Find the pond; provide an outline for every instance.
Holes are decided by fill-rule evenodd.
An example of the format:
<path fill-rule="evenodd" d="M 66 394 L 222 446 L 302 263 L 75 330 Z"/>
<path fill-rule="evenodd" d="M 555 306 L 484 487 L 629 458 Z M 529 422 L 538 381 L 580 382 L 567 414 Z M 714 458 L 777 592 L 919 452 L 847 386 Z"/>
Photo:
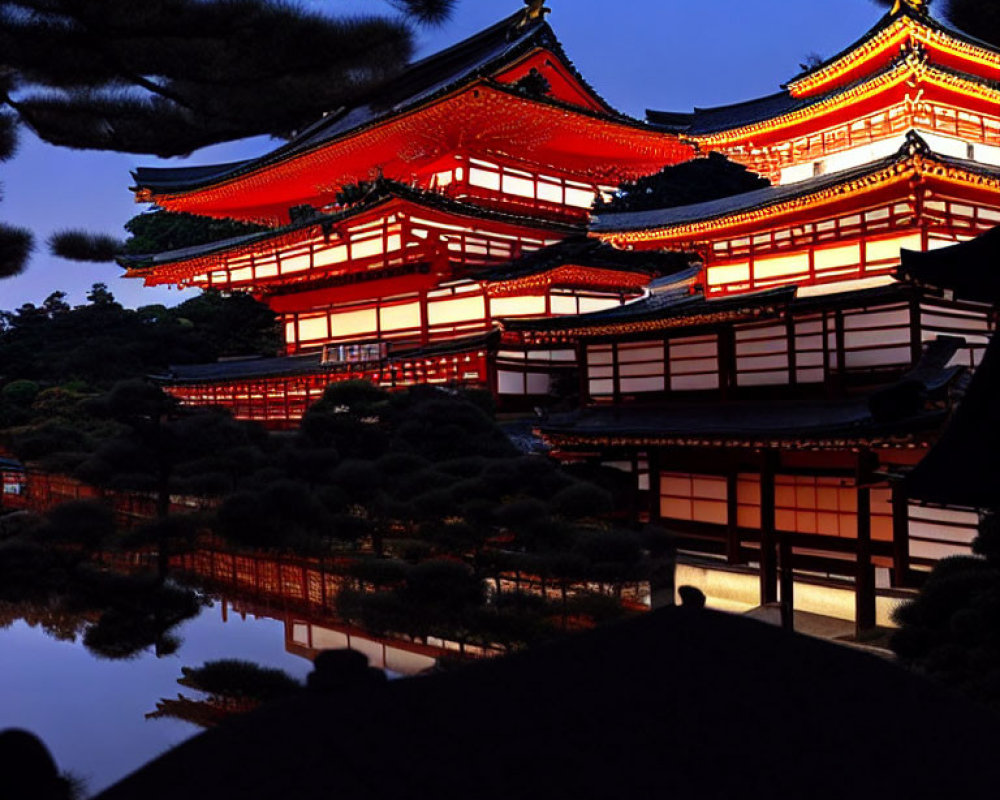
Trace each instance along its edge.
<path fill-rule="evenodd" d="M 200 613 L 169 631 L 181 643 L 174 653 L 158 658 L 151 646 L 129 660 L 112 660 L 98 657 L 85 646 L 80 635 L 67 642 L 42 629 L 37 614 L 28 614 L 0 630 L 0 684 L 3 694 L 0 710 L 0 728 L 19 727 L 35 732 L 47 744 L 61 768 L 84 780 L 87 796 L 97 793 L 164 751 L 200 731 L 198 725 L 172 718 L 146 719 L 162 698 L 199 697 L 199 693 L 178 685 L 184 667 L 197 667 L 213 659 L 241 659 L 280 669 L 302 681 L 312 669 L 311 658 L 321 649 L 350 646 L 367 654 L 372 664 L 396 674 L 414 674 L 437 663 L 431 648 L 382 642 L 315 615 L 273 609 L 270 616 L 259 606 L 249 606 L 214 593 Z"/>
<path fill-rule="evenodd" d="M 62 641 L 21 619 L 0 632 L 0 684 L 3 688 L 0 728 L 19 727 L 34 731 L 48 745 L 61 768 L 84 780 L 88 794 L 96 793 L 172 746 L 200 731 L 192 723 L 166 718 L 146 720 L 146 714 L 155 711 L 159 698 L 175 698 L 179 691 L 192 695 L 177 684 L 182 667 L 196 667 L 211 659 L 238 658 L 281 669 L 302 680 L 311 669 L 311 662 L 285 650 L 285 623 L 263 617 L 221 614 L 225 601 L 215 600 L 195 618 L 183 623 L 172 631 L 182 642 L 173 655 L 158 658 L 151 647 L 129 660 L 110 660 L 97 657 L 83 645 L 81 636 L 74 641 Z"/>

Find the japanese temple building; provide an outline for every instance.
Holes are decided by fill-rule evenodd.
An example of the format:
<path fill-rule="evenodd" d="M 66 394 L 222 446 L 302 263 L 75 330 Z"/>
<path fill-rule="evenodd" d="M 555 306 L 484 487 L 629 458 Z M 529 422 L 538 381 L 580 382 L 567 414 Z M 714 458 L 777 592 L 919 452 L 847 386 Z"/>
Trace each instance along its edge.
<path fill-rule="evenodd" d="M 498 387 L 491 352 L 496 319 L 574 314 L 615 306 L 641 295 L 648 281 L 677 264 L 676 257 L 624 254 L 586 242 L 525 262 L 525 255 L 585 235 L 589 210 L 598 194 L 692 156 L 695 150 L 676 135 L 614 111 L 582 78 L 564 53 L 536 2 L 487 30 L 421 62 L 361 104 L 333 112 L 272 153 L 242 163 L 192 169 L 139 169 L 135 174 L 137 198 L 165 209 L 263 223 L 267 232 L 125 262 L 130 274 L 148 283 L 249 291 L 276 310 L 286 335 L 286 357 L 177 370 L 169 379 L 170 391 L 188 402 L 225 405 L 239 416 L 278 425 L 296 422 L 331 381 L 362 377 L 390 387 L 427 383 Z M 545 396 L 550 386 L 532 384 L 531 391 Z M 355 190 L 348 203 L 345 186 Z"/>
<path fill-rule="evenodd" d="M 538 347 L 579 346 L 582 410 L 542 421 L 540 430 L 560 458 L 599 460 L 634 473 L 651 519 L 680 534 L 679 581 L 698 585 L 717 605 L 744 610 L 794 595 L 795 608 L 856 619 L 860 630 L 885 622 L 902 592 L 940 557 L 968 552 L 978 520 L 974 509 L 930 505 L 910 499 L 903 476 L 923 459 L 996 329 L 996 307 L 990 291 L 954 291 L 899 271 L 901 252 L 944 249 L 991 231 L 1000 221 L 1000 51 L 946 28 L 907 4 L 899 5 L 849 49 L 795 79 L 778 95 L 732 107 L 681 114 L 650 113 L 650 119 L 706 150 L 716 149 L 772 177 L 772 187 L 691 206 L 624 213 L 602 213 L 591 221 L 591 235 L 620 249 L 697 252 L 703 261 L 692 291 L 688 276 L 660 279 L 639 301 L 575 318 L 509 322 L 506 340 Z M 996 267 L 994 262 L 948 258 L 972 285 Z"/>
<path fill-rule="evenodd" d="M 541 419 L 538 429 L 560 459 L 598 461 L 635 474 L 638 508 L 680 536 L 679 582 L 699 585 L 716 605 L 742 610 L 793 596 L 796 608 L 855 619 L 862 630 L 887 621 L 892 606 L 940 557 L 967 552 L 978 520 L 974 509 L 927 505 L 908 496 L 905 476 L 932 447 L 996 328 L 996 303 L 974 285 L 993 265 L 955 263 L 973 289 L 959 292 L 900 271 L 901 251 L 934 251 L 976 238 L 1000 223 L 1000 49 L 948 28 L 914 0 L 898 4 L 852 46 L 790 80 L 777 95 L 730 106 L 682 113 L 650 111 L 643 122 L 616 112 L 577 74 L 537 4 L 422 62 L 356 107 L 336 110 L 270 154 L 241 163 L 199 168 L 137 170 L 136 196 L 166 209 L 266 223 L 268 231 L 205 246 L 128 260 L 128 274 L 149 283 L 250 291 L 281 316 L 287 348 L 280 357 L 176 368 L 161 380 L 185 402 L 228 406 L 238 417 L 292 425 L 332 381 L 362 376 L 388 388 L 428 383 L 490 387 L 504 409 L 532 407 L 572 383 L 581 409 Z M 767 188 L 690 206 L 590 215 L 591 204 L 621 183 L 710 152 L 720 153 L 771 179 Z"/>

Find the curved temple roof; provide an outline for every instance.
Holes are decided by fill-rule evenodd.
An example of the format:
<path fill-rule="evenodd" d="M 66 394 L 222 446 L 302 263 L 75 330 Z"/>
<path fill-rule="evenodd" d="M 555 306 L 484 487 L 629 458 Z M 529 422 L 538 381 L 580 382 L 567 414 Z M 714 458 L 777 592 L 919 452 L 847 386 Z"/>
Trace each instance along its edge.
<path fill-rule="evenodd" d="M 770 207 L 788 201 L 810 196 L 880 172 L 906 162 L 918 154 L 927 161 L 959 168 L 973 174 L 1000 177 L 1000 168 L 973 161 L 948 157 L 933 153 L 923 138 L 911 131 L 906 142 L 897 153 L 875 162 L 794 183 L 766 187 L 758 190 L 702 203 L 663 209 L 600 215 L 593 218 L 590 230 L 598 235 L 661 229 L 719 219 L 733 215 Z"/>
<path fill-rule="evenodd" d="M 453 46 L 414 63 L 403 73 L 351 106 L 335 110 L 302 131 L 289 142 L 262 157 L 226 164 L 172 168 L 139 168 L 134 171 L 135 189 L 163 193 L 185 192 L 212 185 L 291 158 L 422 105 L 439 96 L 479 79 L 490 78 L 535 48 L 544 48 L 554 53 L 587 94 L 596 113 L 627 124 L 645 127 L 644 123 L 616 111 L 590 86 L 565 54 L 552 29 L 543 19 L 527 17 L 524 11 L 519 11 L 489 28 Z M 580 111 L 594 111 L 580 107 Z"/>
<path fill-rule="evenodd" d="M 830 77 L 840 67 L 844 74 L 853 75 L 844 65 L 851 57 L 875 46 L 876 40 L 892 32 L 897 23 L 909 24 L 926 30 L 931 37 L 943 37 L 975 49 L 996 55 L 994 69 L 1000 72 L 1000 48 L 945 25 L 926 14 L 919 13 L 904 2 L 898 12 L 886 14 L 860 39 L 830 58 L 796 76 L 777 93 L 747 101 L 715 107 L 697 108 L 688 113 L 647 110 L 647 120 L 660 129 L 693 137 L 706 136 L 740 128 L 787 114 L 832 98 L 898 65 L 904 57 L 898 49 L 890 50 L 890 61 L 844 82 L 837 82 Z M 977 75 L 966 76 L 981 80 Z"/>
<path fill-rule="evenodd" d="M 377 183 L 368 197 L 356 204 L 334 213 L 317 215 L 282 227 L 181 249 L 154 254 L 120 256 L 117 261 L 123 266 L 132 270 L 140 270 L 198 259 L 212 255 L 221 254 L 280 239 L 290 234 L 316 226 L 328 226 L 361 215 L 395 198 L 426 207 L 441 209 L 457 215 L 487 219 L 534 228 L 552 230 L 564 234 L 572 234 L 581 232 L 581 226 L 485 208 L 449 198 L 441 194 L 412 188 L 393 181 L 384 180 Z"/>

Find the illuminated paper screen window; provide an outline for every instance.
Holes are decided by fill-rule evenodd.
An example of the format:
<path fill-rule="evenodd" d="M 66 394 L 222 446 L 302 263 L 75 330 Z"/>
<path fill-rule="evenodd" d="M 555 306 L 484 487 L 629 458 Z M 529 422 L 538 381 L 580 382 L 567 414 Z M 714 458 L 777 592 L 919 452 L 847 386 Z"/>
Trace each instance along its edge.
<path fill-rule="evenodd" d="M 807 253 L 796 253 L 783 256 L 764 258 L 759 258 L 754 261 L 754 278 L 759 281 L 776 279 L 809 272 L 809 259 Z"/>
<path fill-rule="evenodd" d="M 419 302 L 382 307 L 380 311 L 380 326 L 383 331 L 414 329 L 421 327 L 421 312 Z"/>
<path fill-rule="evenodd" d="M 589 392 L 592 397 L 604 397 L 614 395 L 614 381 L 613 348 L 609 345 L 593 345 L 587 347 L 587 373 L 589 388 Z"/>
<path fill-rule="evenodd" d="M 331 325 L 333 336 L 338 337 L 351 337 L 365 335 L 373 335 L 377 334 L 376 309 L 371 308 L 347 312 L 331 314 Z"/>
<path fill-rule="evenodd" d="M 539 316 L 545 314 L 545 296 L 522 296 L 518 297 L 492 298 L 490 302 L 491 313 L 493 317 L 517 316 Z"/>
<path fill-rule="evenodd" d="M 798 383 L 822 383 L 825 379 L 823 336 L 824 325 L 822 320 L 795 322 L 795 329 L 796 374 Z"/>
<path fill-rule="evenodd" d="M 308 318 L 300 318 L 298 323 L 299 331 L 299 339 L 302 341 L 314 341 L 328 338 L 329 337 L 327 316 L 323 316 Z"/>
<path fill-rule="evenodd" d="M 589 208 L 593 205 L 596 195 L 594 191 L 590 189 L 580 189 L 569 186 L 565 188 L 565 205 L 582 208 Z"/>
<path fill-rule="evenodd" d="M 499 370 L 497 374 L 498 378 L 498 393 L 502 395 L 525 395 L 525 373 Z"/>
<path fill-rule="evenodd" d="M 578 314 L 577 298 L 573 296 L 561 295 L 552 295 L 550 300 L 551 312 L 554 316 L 565 315 L 574 315 Z"/>
<path fill-rule="evenodd" d="M 502 193 L 533 199 L 535 195 L 535 185 L 534 181 L 528 179 L 505 174 L 502 178 Z"/>
<path fill-rule="evenodd" d="M 971 551 L 971 544 L 978 534 L 978 516 L 973 513 L 941 508 L 941 509 L 909 505 L 909 544 L 911 557 L 937 559 L 953 555 L 969 555 Z"/>
<path fill-rule="evenodd" d="M 675 391 L 691 391 L 715 389 L 719 388 L 718 340 L 715 336 L 672 339 L 669 344 L 670 388 Z"/>
<path fill-rule="evenodd" d="M 737 478 L 737 525 L 742 528 L 758 530 L 761 525 L 761 480 L 759 475 L 753 474 L 739 474 Z"/>
<path fill-rule="evenodd" d="M 665 366 L 665 349 L 662 342 L 619 344 L 618 355 L 619 389 L 622 393 L 662 392 L 666 389 Z"/>
<path fill-rule="evenodd" d="M 767 326 L 739 330 L 735 331 L 736 345 L 737 383 L 742 386 L 780 385 L 789 383 L 789 370 L 787 332 L 784 326 Z"/>
<path fill-rule="evenodd" d="M 749 262 L 742 262 L 740 263 L 712 266 L 707 269 L 707 279 L 710 286 L 721 286 L 731 284 L 747 283 L 750 279 L 750 271 Z"/>
<path fill-rule="evenodd" d="M 499 173 L 471 167 L 469 175 L 469 183 L 473 186 L 487 189 L 495 191 L 500 191 L 500 177 Z"/>
<path fill-rule="evenodd" d="M 282 273 L 287 273 L 303 271 L 310 268 L 310 256 L 308 252 L 300 255 L 290 256 L 282 256 L 280 260 L 280 268 Z"/>
<path fill-rule="evenodd" d="M 838 478 L 778 475 L 776 479 L 775 494 L 775 522 L 777 530 L 851 538 L 857 537 L 857 489 L 850 480 Z M 892 540 L 892 512 L 891 493 L 889 489 L 877 488 L 871 490 L 871 527 L 873 540 L 888 541 Z"/>
<path fill-rule="evenodd" d="M 563 204 L 563 192 L 562 185 L 540 181 L 537 186 L 537 199 L 556 204 Z"/>
<path fill-rule="evenodd" d="M 379 235 L 378 237 L 356 241 L 352 241 L 351 248 L 351 258 L 356 259 L 365 258 L 383 254 L 383 238 Z"/>
<path fill-rule="evenodd" d="M 859 267 L 861 260 L 861 253 L 860 244 L 855 244 L 818 249 L 814 253 L 814 267 L 816 272 L 821 272 L 827 270 Z"/>
<path fill-rule="evenodd" d="M 726 477 L 680 473 L 661 473 L 660 484 L 660 510 L 662 518 L 725 525 L 728 519 L 728 494 Z"/>
<path fill-rule="evenodd" d="M 483 296 L 477 296 L 430 303 L 428 312 L 430 325 L 436 325 L 481 320 L 485 318 L 485 304 Z"/>
<path fill-rule="evenodd" d="M 900 261 L 900 249 L 906 249 L 920 251 L 922 247 L 922 240 L 919 233 L 907 236 L 866 242 L 866 262 L 870 264 L 885 261 Z"/>
<path fill-rule="evenodd" d="M 584 314 L 603 310 L 621 305 L 621 301 L 617 298 L 587 297 L 579 297 L 579 303 L 580 313 Z"/>
<path fill-rule="evenodd" d="M 333 247 L 317 250 L 314 256 L 314 265 L 318 268 L 344 263 L 347 259 L 347 248 L 344 244 Z M 303 266 L 298 266 L 297 269 L 303 269 L 309 266 L 307 260 Z"/>

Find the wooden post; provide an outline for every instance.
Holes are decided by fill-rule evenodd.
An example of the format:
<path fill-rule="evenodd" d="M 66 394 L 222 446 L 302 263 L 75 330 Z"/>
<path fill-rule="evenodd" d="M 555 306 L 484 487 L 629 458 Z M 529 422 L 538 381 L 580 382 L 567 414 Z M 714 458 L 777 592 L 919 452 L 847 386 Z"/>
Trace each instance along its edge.
<path fill-rule="evenodd" d="M 779 534 L 780 585 L 780 605 L 782 626 L 785 630 L 794 631 L 794 576 L 792 560 L 792 548 L 790 538 L 787 534 Z"/>
<path fill-rule="evenodd" d="M 856 597 L 856 637 L 861 639 L 876 627 L 876 599 L 874 573 L 871 554 L 871 511 L 870 488 L 859 486 L 857 490 L 857 542 Z"/>
<path fill-rule="evenodd" d="M 894 481 L 892 485 L 893 537 L 893 586 L 898 588 L 908 586 L 909 582 L 909 505 L 903 481 Z"/>
<path fill-rule="evenodd" d="M 727 527 L 726 554 L 727 560 L 730 565 L 740 564 L 744 562 L 741 552 L 741 543 L 738 518 L 738 475 L 736 471 L 731 471 L 727 476 Z"/>
<path fill-rule="evenodd" d="M 761 475 L 761 539 L 760 560 L 761 604 L 776 603 L 778 599 L 778 585 L 775 516 L 775 474 L 778 455 L 770 449 L 764 452 Z"/>

